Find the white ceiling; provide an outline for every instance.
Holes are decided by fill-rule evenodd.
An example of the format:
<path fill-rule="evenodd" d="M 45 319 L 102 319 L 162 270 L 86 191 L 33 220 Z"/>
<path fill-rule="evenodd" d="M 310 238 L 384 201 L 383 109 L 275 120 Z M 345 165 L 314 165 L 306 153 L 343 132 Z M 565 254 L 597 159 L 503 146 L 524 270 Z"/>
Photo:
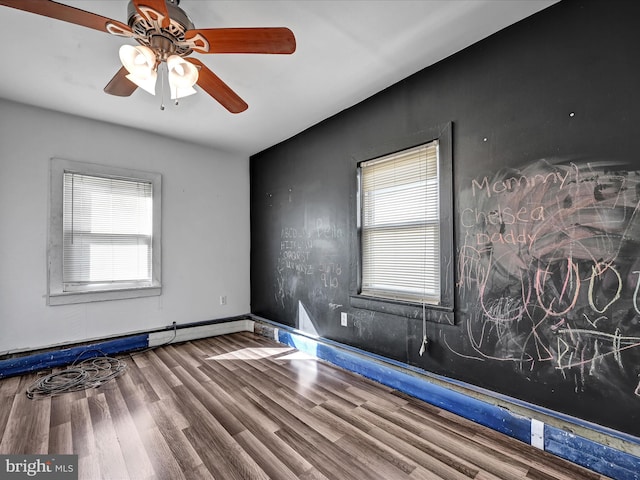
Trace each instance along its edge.
<path fill-rule="evenodd" d="M 297 0 L 249 0 L 237 1 L 182 0 L 180 4 L 198 28 L 251 27 L 289 27 L 296 35 L 297 49 L 293 55 L 191 55 L 199 58 L 249 104 L 249 109 L 239 114 L 230 114 L 204 92 L 182 99 L 176 108 L 169 99 L 163 112 L 160 108 L 161 100 L 139 89 L 130 97 L 118 97 L 105 94 L 103 88 L 120 67 L 118 51 L 121 44 L 136 42 L 91 29 L 0 6 L 0 28 L 5 42 L 3 66 L 0 70 L 0 97 L 20 102 L 122 125 L 130 126 L 248 156 L 274 145 L 359 102 L 410 75 L 552 4 L 558 0 Z M 127 23 L 127 0 L 66 0 L 59 2 Z"/>

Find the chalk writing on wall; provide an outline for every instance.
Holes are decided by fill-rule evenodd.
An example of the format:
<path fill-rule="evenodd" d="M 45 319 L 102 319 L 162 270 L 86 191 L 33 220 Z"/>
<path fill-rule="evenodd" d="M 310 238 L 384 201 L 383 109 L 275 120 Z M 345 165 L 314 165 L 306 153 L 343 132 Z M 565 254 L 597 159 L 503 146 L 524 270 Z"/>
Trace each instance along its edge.
<path fill-rule="evenodd" d="M 607 386 L 623 390 L 640 400 L 640 297 L 640 171 L 619 162 L 575 160 L 564 162 L 538 161 L 521 170 L 508 170 L 471 179 L 461 192 L 459 218 L 461 242 L 457 265 L 458 288 L 464 311 L 465 348 L 456 347 L 444 337 L 444 342 L 455 354 L 481 361 L 511 362 L 515 370 L 530 379 L 544 381 L 554 377 L 556 382 L 571 382 L 576 392 Z"/>
<path fill-rule="evenodd" d="M 280 234 L 280 247 L 277 262 L 275 299 L 284 310 L 293 303 L 301 300 L 308 305 L 322 304 L 333 310 L 339 308 L 343 302 L 338 301 L 345 268 L 341 259 L 341 243 L 345 238 L 345 232 L 328 218 L 320 217 L 301 226 L 287 226 L 282 228 Z"/>

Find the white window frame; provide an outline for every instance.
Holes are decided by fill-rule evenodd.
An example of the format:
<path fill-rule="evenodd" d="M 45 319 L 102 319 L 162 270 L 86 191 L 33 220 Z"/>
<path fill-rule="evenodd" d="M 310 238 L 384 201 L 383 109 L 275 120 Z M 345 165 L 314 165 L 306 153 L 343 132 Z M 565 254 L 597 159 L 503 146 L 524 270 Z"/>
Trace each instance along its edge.
<path fill-rule="evenodd" d="M 48 258 L 48 281 L 47 304 L 51 306 L 100 301 L 156 296 L 161 294 L 161 204 L 162 182 L 161 174 L 82 162 L 53 158 L 50 164 L 50 188 Z M 130 283 L 114 284 L 97 289 L 93 287 L 75 287 L 70 291 L 65 291 L 63 277 L 63 195 L 64 191 L 63 176 L 68 172 L 91 176 L 150 182 L 153 190 L 152 207 L 153 222 L 152 233 L 152 271 L 151 282 L 143 286 L 134 285 Z"/>

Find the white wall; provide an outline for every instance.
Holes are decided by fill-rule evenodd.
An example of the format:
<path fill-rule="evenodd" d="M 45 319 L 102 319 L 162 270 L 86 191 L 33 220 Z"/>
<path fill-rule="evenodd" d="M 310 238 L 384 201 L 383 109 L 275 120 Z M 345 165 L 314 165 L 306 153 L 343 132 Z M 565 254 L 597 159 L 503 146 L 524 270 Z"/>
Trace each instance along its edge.
<path fill-rule="evenodd" d="M 174 321 L 180 324 L 245 314 L 250 311 L 249 278 L 249 159 L 156 135 L 6 101 L 0 99 L 0 353 L 44 347 L 148 330 L 169 325 Z M 52 157 L 158 172 L 163 176 L 162 296 L 61 306 L 46 306 L 49 163 Z M 220 295 L 227 295 L 227 305 L 219 305 Z M 171 112 L 153 112 L 170 117 Z"/>

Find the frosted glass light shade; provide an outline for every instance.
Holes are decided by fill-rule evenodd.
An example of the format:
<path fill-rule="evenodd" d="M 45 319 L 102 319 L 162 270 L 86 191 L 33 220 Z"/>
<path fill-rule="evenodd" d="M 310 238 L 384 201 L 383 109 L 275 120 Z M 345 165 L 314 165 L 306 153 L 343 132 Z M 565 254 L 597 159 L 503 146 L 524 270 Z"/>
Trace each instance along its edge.
<path fill-rule="evenodd" d="M 155 69 L 156 57 L 153 51 L 149 48 L 145 46 L 140 46 L 122 45 L 119 51 L 120 60 L 129 73 L 126 77 L 138 86 L 155 96 L 155 86 L 157 78 L 157 73 Z"/>
<path fill-rule="evenodd" d="M 155 96 L 155 89 L 157 77 L 157 73 L 155 71 L 151 71 L 151 72 L 147 78 L 141 78 L 131 73 L 125 76 L 128 79 L 139 87 L 143 89 L 149 93 Z"/>
<path fill-rule="evenodd" d="M 172 55 L 167 59 L 168 77 L 171 93 L 171 99 L 180 98 L 197 93 L 193 86 L 198 81 L 198 71 L 196 67 L 182 58 L 176 55 Z"/>

